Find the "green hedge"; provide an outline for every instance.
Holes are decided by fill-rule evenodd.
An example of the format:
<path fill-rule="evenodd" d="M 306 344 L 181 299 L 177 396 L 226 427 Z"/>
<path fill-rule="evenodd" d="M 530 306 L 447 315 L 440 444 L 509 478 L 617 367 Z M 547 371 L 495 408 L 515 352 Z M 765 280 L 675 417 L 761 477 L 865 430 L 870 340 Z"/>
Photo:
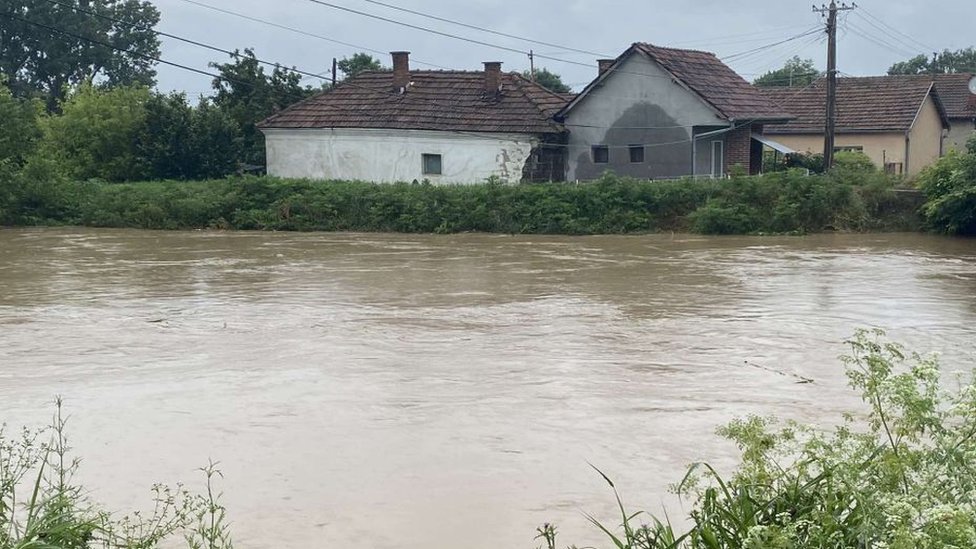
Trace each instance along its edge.
<path fill-rule="evenodd" d="M 252 177 L 190 182 L 171 181 L 135 183 L 76 182 L 45 176 L 42 167 L 16 174 L 0 175 L 0 222 L 9 225 L 76 225 L 157 229 L 188 229 L 203 228 L 306 231 L 358 231 L 424 233 L 483 232 L 521 234 L 606 234 L 687 231 L 713 234 L 802 233 L 829 230 L 918 230 L 917 204 L 894 191 L 895 182 L 875 175 L 846 176 L 807 176 L 794 172 L 719 180 L 644 181 L 608 175 L 586 185 L 561 183 L 506 185 L 488 183 L 476 185 L 378 184 L 359 182 L 292 180 Z"/>

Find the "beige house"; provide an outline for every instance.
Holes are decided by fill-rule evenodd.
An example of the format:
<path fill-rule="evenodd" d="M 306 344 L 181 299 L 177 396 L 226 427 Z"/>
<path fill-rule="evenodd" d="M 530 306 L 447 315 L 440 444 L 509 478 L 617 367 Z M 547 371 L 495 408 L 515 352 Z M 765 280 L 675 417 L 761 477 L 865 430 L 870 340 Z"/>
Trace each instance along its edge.
<path fill-rule="evenodd" d="M 835 151 L 850 150 L 862 151 L 879 167 L 889 173 L 913 176 L 944 154 L 950 125 L 946 111 L 932 78 L 908 76 L 838 78 Z M 800 90 L 788 88 L 774 88 L 763 90 L 773 100 L 796 118 L 785 124 L 766 127 L 765 134 L 796 151 L 814 153 L 823 152 L 826 103 L 826 83 L 821 80 L 812 86 Z"/>

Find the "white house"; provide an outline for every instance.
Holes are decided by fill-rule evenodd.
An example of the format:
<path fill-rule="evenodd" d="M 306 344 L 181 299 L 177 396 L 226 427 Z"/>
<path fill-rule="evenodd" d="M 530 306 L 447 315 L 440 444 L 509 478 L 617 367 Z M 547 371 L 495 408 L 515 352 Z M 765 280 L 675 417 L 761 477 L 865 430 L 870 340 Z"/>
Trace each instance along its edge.
<path fill-rule="evenodd" d="M 485 71 L 410 71 L 408 52 L 393 52 L 393 71 L 369 71 L 344 81 L 335 88 L 298 103 L 258 124 L 266 139 L 268 174 L 277 177 L 353 180 L 384 182 L 427 180 L 432 182 L 475 183 L 494 177 L 503 182 L 563 179 L 562 150 L 566 129 L 552 118 L 567 102 L 567 97 L 555 94 L 517 74 L 501 73 L 501 63 L 485 62 Z"/>

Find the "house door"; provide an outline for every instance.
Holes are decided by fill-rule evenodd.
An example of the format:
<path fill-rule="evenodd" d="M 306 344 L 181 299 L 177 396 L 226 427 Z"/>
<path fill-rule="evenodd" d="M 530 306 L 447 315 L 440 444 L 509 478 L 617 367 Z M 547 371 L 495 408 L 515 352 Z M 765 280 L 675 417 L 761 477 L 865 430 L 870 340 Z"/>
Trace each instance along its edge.
<path fill-rule="evenodd" d="M 712 177 L 722 177 L 724 169 L 724 145 L 723 141 L 712 141 L 711 160 L 711 173 Z"/>

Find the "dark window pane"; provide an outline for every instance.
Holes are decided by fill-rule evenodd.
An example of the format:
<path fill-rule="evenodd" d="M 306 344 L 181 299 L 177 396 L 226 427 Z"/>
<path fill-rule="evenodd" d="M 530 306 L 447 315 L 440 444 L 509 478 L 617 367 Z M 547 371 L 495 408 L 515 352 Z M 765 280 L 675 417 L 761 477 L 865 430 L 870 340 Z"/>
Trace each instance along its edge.
<path fill-rule="evenodd" d="M 645 147 L 642 145 L 631 145 L 629 149 L 631 163 L 643 163 L 645 160 Z"/>
<path fill-rule="evenodd" d="M 608 146 L 601 145 L 597 145 L 592 147 L 592 155 L 594 163 L 609 163 L 609 150 Z"/>
<path fill-rule="evenodd" d="M 422 157 L 423 166 L 422 167 L 424 175 L 442 175 L 442 157 L 438 154 L 423 154 Z"/>

